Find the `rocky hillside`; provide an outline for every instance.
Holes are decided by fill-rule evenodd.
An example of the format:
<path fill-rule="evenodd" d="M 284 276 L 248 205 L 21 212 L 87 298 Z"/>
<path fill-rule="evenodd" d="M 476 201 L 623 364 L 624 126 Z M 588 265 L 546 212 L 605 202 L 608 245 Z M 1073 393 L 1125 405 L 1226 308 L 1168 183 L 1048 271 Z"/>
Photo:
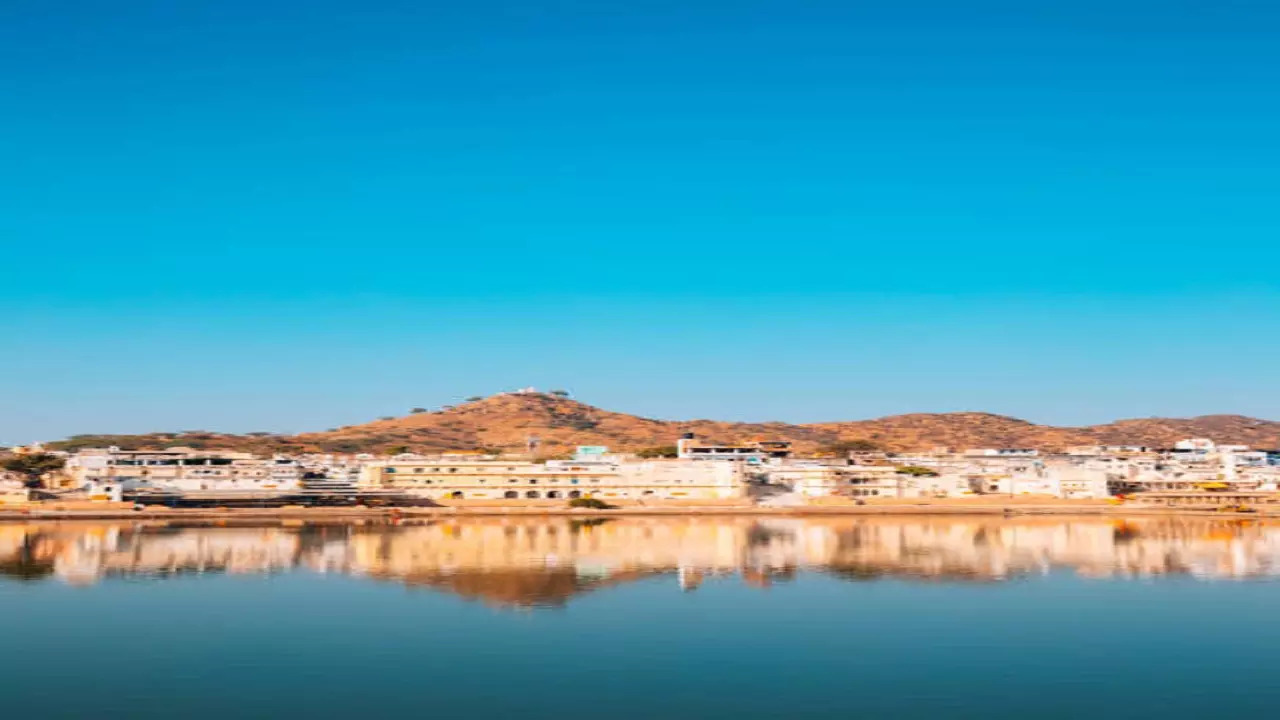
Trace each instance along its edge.
<path fill-rule="evenodd" d="M 497 395 L 432 412 L 423 412 L 320 432 L 286 436 L 264 434 L 234 435 L 197 431 L 143 435 L 78 435 L 53 446 L 69 449 L 112 444 L 127 448 L 149 448 L 181 445 L 202 448 L 228 448 L 259 452 L 286 451 L 383 452 L 402 448 L 419 451 L 492 449 L 510 451 L 523 450 L 530 435 L 539 438 L 543 454 L 563 454 L 577 445 L 604 445 L 616 450 L 632 450 L 672 444 L 682 433 L 693 432 L 700 438 L 718 441 L 745 441 L 755 439 L 790 439 L 799 451 L 808 452 L 839 442 L 867 440 L 889 451 L 922 450 L 938 447 L 1033 447 L 1052 450 L 1079 444 L 1129 444 L 1167 447 L 1181 438 L 1200 437 L 1264 448 L 1280 448 L 1280 423 L 1226 414 L 1184 419 L 1123 420 L 1104 425 L 1084 427 L 1053 427 L 988 413 L 909 414 L 859 421 L 808 424 L 719 422 L 710 420 L 664 421 L 607 411 L 568 398 L 539 393 Z"/>

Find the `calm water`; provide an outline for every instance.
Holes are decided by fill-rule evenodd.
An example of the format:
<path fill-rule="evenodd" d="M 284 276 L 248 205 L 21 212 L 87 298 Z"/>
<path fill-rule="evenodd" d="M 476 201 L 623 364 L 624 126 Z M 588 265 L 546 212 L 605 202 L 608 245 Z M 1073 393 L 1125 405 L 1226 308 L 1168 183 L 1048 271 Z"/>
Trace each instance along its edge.
<path fill-rule="evenodd" d="M 1213 519 L 866 519 L 774 520 L 720 519 L 620 519 L 601 523 L 522 519 L 362 525 L 176 526 L 159 523 L 0 525 L 0 597 L 5 655 L 0 692 L 8 716 L 88 718 L 339 717 L 585 718 L 1134 717 L 1271 716 L 1280 700 L 1276 663 L 1280 646 L 1280 525 Z"/>

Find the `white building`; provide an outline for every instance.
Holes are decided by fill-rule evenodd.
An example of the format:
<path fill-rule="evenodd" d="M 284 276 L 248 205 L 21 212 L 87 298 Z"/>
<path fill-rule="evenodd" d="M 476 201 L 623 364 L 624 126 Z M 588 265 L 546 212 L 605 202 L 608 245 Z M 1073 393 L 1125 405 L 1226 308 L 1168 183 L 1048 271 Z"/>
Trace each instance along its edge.
<path fill-rule="evenodd" d="M 86 449 L 69 456 L 65 471 L 72 479 L 76 487 L 84 487 L 93 483 L 118 483 L 127 490 L 140 487 L 187 491 L 210 490 L 290 490 L 298 488 L 303 471 L 297 461 L 284 455 L 261 459 L 249 453 L 204 451 L 187 448 L 171 448 L 159 451 L 125 451 L 113 447 L 106 449 Z"/>

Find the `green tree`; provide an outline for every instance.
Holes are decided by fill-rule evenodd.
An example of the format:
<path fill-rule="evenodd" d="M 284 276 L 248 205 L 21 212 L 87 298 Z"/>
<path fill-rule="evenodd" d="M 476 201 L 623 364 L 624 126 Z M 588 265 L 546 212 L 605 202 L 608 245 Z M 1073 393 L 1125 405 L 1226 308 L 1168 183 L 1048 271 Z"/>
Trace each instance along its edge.
<path fill-rule="evenodd" d="M 839 456 L 843 456 L 853 452 L 876 452 L 882 449 L 880 445 L 870 440 L 862 439 L 854 439 L 856 440 L 842 441 L 829 444 L 820 448 L 821 453 Z"/>
<path fill-rule="evenodd" d="M 410 414 L 419 414 L 427 412 L 427 409 L 422 407 L 415 407 L 410 410 Z"/>
<path fill-rule="evenodd" d="M 549 394 L 562 398 L 566 398 L 570 396 L 570 394 L 568 391 L 561 389 L 554 389 L 556 390 L 551 390 Z"/>
<path fill-rule="evenodd" d="M 914 477 L 937 477 L 939 473 L 933 469 L 921 466 L 906 465 L 896 467 L 896 472 Z"/>
<path fill-rule="evenodd" d="M 646 459 L 657 458 L 674 458 L 678 456 L 678 450 L 676 446 L 672 445 L 659 446 L 644 448 L 635 453 L 637 457 Z"/>
<path fill-rule="evenodd" d="M 23 474 L 26 487 L 39 487 L 41 478 L 44 474 L 61 470 L 65 465 L 65 459 L 56 455 L 45 453 L 34 453 L 32 454 L 16 455 L 4 460 L 0 467 L 10 472 Z"/>
<path fill-rule="evenodd" d="M 466 402 L 476 402 L 485 399 L 481 396 L 470 396 L 465 399 Z"/>
<path fill-rule="evenodd" d="M 407 453 L 410 451 L 409 447 L 405 445 L 395 445 L 387 448 L 387 453 L 393 455 L 397 455 Z"/>

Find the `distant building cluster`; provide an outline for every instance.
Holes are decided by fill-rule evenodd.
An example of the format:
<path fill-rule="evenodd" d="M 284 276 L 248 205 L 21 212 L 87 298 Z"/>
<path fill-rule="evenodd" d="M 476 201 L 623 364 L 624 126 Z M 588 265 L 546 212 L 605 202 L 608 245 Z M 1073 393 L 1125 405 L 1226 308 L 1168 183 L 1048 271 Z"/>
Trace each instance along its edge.
<path fill-rule="evenodd" d="M 1208 439 L 1186 439 L 1167 449 L 1133 446 L 1081 446 L 1050 454 L 1023 448 L 938 449 L 912 453 L 851 452 L 841 457 L 800 457 L 787 441 L 709 442 L 687 435 L 676 440 L 674 458 L 643 458 L 597 446 L 583 446 L 569 459 L 540 459 L 528 454 L 499 455 L 470 452 L 393 455 L 314 453 L 263 457 L 241 452 L 222 452 L 176 447 L 160 450 L 86 449 L 66 454 L 63 469 L 44 478 L 46 487 L 78 492 L 90 499 L 119 500 L 134 493 L 388 493 L 435 502 L 468 501 L 535 503 L 593 498 L 608 502 L 689 501 L 732 501 L 781 506 L 838 501 L 859 503 L 901 499 L 934 499 L 982 496 L 1040 496 L 1061 499 L 1098 499 L 1118 497 L 1168 504 L 1280 501 L 1280 454 L 1236 445 L 1219 445 Z M 11 474 L 0 485 L 0 504 L 24 496 L 23 484 Z M 28 454 L 37 450 L 23 447 L 12 452 Z"/>

